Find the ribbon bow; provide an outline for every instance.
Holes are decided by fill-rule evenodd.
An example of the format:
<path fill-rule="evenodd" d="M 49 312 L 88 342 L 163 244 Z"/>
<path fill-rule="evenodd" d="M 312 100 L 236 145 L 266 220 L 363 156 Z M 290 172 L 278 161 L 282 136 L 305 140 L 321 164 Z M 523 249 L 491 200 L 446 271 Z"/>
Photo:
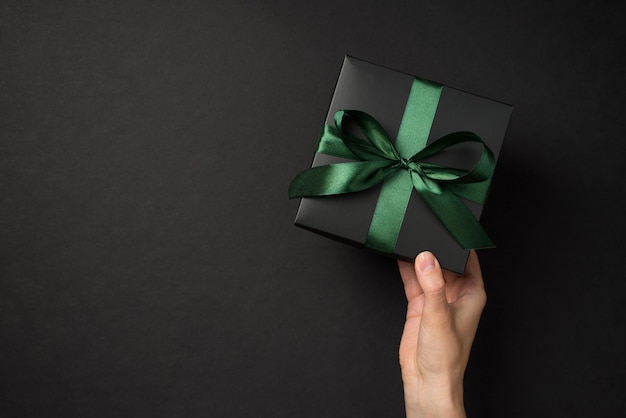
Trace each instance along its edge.
<path fill-rule="evenodd" d="M 414 188 L 461 246 L 466 249 L 495 247 L 493 243 L 460 197 L 481 204 L 485 202 L 495 165 L 495 159 L 493 153 L 477 134 L 469 132 L 455 132 L 444 136 L 426 146 L 414 155 L 408 157 L 400 155 L 380 123 L 367 113 L 356 110 L 340 110 L 334 115 L 335 126 L 325 125 L 317 152 L 355 160 L 310 168 L 298 174 L 289 186 L 289 198 L 323 196 L 350 193 L 368 189 L 395 175 L 408 172 Z M 483 146 L 481 157 L 472 170 L 462 170 L 424 161 L 452 146 L 466 142 L 476 142 Z M 378 236 L 389 253 L 393 250 L 397 236 L 391 238 L 385 230 L 373 231 L 369 233 Z M 360 137 L 344 129 L 346 119 L 352 120 L 364 136 Z M 396 196 L 400 200 L 408 201 L 408 197 Z"/>

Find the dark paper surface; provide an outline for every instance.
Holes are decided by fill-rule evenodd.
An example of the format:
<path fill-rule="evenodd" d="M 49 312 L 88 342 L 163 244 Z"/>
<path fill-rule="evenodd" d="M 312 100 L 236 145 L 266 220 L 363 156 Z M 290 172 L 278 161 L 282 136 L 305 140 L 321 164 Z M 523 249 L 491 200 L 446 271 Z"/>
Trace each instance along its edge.
<path fill-rule="evenodd" d="M 624 268 L 626 225 L 620 191 L 624 188 L 626 31 L 622 2 L 365 1 L 82 1 L 2 0 L 0 8 L 0 418 L 60 417 L 65 418 L 289 418 L 404 417 L 405 411 L 397 349 L 406 314 L 406 301 L 396 262 L 292 226 L 299 202 L 287 199 L 287 188 L 294 174 L 310 166 L 321 125 L 325 119 L 343 57 L 348 54 L 515 105 L 481 223 L 499 247 L 478 252 L 488 297 L 465 375 L 466 416 L 482 418 L 626 417 L 626 314 Z"/>

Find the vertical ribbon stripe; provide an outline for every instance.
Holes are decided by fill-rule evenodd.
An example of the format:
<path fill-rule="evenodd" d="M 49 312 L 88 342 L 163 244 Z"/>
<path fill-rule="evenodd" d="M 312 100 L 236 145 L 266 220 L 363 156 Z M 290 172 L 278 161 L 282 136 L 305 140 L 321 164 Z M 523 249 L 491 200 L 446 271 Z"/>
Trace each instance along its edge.
<path fill-rule="evenodd" d="M 385 180 L 382 187 L 373 216 L 365 243 L 366 247 L 386 253 L 391 253 L 395 247 L 401 228 L 410 197 L 414 187 L 410 172 L 406 170 L 400 170 Z M 423 80 L 414 79 L 411 88 L 396 141 L 395 146 L 401 156 L 409 156 L 417 153 L 425 147 L 435 115 L 443 86 Z"/>

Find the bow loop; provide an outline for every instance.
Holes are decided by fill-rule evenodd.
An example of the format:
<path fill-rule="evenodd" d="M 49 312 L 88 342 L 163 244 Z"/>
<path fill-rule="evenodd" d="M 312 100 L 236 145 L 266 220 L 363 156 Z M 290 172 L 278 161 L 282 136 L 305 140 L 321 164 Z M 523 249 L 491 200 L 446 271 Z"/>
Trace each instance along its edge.
<path fill-rule="evenodd" d="M 336 127 L 341 134 L 341 138 L 346 147 L 361 160 L 373 161 L 382 159 L 395 161 L 400 160 L 400 156 L 388 136 L 385 130 L 376 119 L 364 112 L 355 110 L 340 110 L 336 112 L 334 119 Z M 362 137 L 357 136 L 352 133 L 347 125 L 351 122 L 358 127 Z"/>
<path fill-rule="evenodd" d="M 460 170 L 431 163 L 427 165 L 429 174 L 432 174 L 432 178 L 442 182 L 461 183 L 479 183 L 487 180 L 492 176 L 495 166 L 495 158 L 493 153 L 482 140 L 479 136 L 471 132 L 460 131 L 448 134 L 428 145 L 409 159 L 409 161 L 414 162 L 422 161 L 439 153 L 457 144 L 472 142 L 481 144 L 483 147 L 483 151 L 479 160 L 471 170 Z"/>

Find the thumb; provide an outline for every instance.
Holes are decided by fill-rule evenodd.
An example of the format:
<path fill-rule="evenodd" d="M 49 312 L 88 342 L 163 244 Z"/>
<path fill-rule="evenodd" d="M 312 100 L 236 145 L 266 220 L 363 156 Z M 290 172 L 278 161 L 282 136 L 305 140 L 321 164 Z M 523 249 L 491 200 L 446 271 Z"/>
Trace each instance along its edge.
<path fill-rule="evenodd" d="M 428 251 L 424 251 L 417 256 L 415 262 L 415 270 L 419 284 L 424 294 L 424 302 L 423 315 L 433 321 L 440 322 L 438 321 L 447 322 L 449 319 L 449 308 L 446 296 L 445 287 L 446 285 L 441 268 L 438 261 L 432 253 Z"/>

